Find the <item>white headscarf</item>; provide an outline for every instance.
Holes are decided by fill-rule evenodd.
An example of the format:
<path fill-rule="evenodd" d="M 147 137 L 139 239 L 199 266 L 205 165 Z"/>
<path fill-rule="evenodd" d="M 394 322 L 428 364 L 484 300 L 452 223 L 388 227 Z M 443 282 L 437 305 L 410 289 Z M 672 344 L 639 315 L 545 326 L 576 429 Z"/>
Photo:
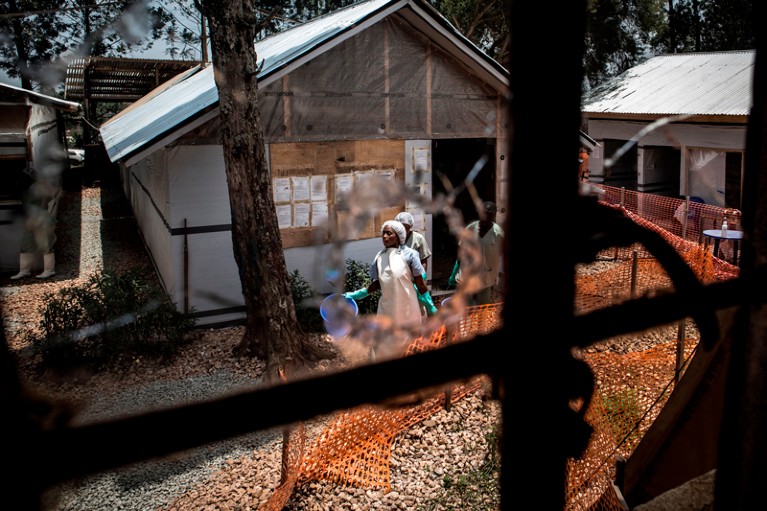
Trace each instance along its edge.
<path fill-rule="evenodd" d="M 395 218 L 395 220 L 400 222 L 403 224 L 408 225 L 412 227 L 414 224 L 414 218 L 412 214 L 408 212 L 400 212 Z"/>
<path fill-rule="evenodd" d="M 397 234 L 399 238 L 400 245 L 404 244 L 406 239 L 406 230 L 402 223 L 398 221 L 394 220 L 387 220 L 382 226 L 382 234 L 385 226 L 390 226 Z"/>

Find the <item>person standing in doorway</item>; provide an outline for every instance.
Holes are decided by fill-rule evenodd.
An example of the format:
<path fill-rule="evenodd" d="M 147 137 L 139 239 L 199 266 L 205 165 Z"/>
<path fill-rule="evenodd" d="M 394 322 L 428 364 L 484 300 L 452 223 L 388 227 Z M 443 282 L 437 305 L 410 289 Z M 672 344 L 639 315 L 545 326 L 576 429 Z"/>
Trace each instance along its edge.
<path fill-rule="evenodd" d="M 465 229 L 465 235 L 477 241 L 478 256 L 469 260 L 467 254 L 461 255 L 461 244 L 459 240 L 459 257 L 456 262 L 448 282 L 449 286 L 459 286 L 468 279 L 470 272 L 479 279 L 478 290 L 470 294 L 467 303 L 473 305 L 495 303 L 502 300 L 501 288 L 503 273 L 503 243 L 504 233 L 502 228 L 495 222 L 497 211 L 497 205 L 491 201 L 484 201 L 480 210 L 480 219 L 469 223 Z"/>
<path fill-rule="evenodd" d="M 428 260 L 432 253 L 427 241 L 423 235 L 413 229 L 414 222 L 414 218 L 412 214 L 408 212 L 400 212 L 394 219 L 402 224 L 406 230 L 406 238 L 405 245 L 418 252 L 424 271 L 422 277 L 424 281 L 428 281 L 427 270 Z M 429 291 L 423 294 L 419 293 L 418 299 L 422 307 L 422 313 L 432 315 L 437 314 L 437 309 L 433 302 Z"/>
<path fill-rule="evenodd" d="M 408 212 L 400 212 L 395 218 L 395 220 L 403 224 L 406 230 L 406 238 L 405 245 L 415 250 L 419 253 L 421 263 L 426 273 L 427 271 L 428 260 L 432 254 L 432 253 L 427 241 L 423 235 L 413 229 L 414 222 L 414 218 L 412 214 Z"/>

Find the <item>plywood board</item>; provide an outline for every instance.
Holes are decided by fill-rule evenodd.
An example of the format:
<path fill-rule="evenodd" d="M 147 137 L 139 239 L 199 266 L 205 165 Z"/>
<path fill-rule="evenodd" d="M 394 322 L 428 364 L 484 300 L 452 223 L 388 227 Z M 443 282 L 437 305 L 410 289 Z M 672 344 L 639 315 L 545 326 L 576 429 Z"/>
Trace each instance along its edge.
<path fill-rule="evenodd" d="M 320 204 L 327 213 L 329 222 L 339 225 L 337 236 L 345 240 L 355 240 L 379 237 L 382 223 L 404 209 L 404 204 L 393 204 L 378 212 L 360 229 L 350 229 L 346 223 L 348 212 L 335 213 L 337 203 L 336 188 L 342 176 L 354 183 L 359 173 L 388 173 L 396 180 L 404 181 L 405 155 L 405 141 L 369 140 L 363 141 L 315 142 L 275 144 L 270 144 L 270 166 L 273 178 L 282 183 L 290 177 L 290 197 L 282 193 L 280 206 L 294 208 L 301 203 L 303 209 L 311 200 L 311 211 L 315 210 L 315 203 Z M 325 221 L 321 227 L 310 220 L 310 225 L 296 219 L 294 210 L 290 222 L 283 222 L 281 232 L 284 248 L 307 246 L 322 238 L 322 242 L 329 241 L 330 236 L 326 233 Z M 326 176 L 324 200 L 319 195 L 319 183 L 314 184 L 310 181 L 312 194 L 310 198 L 293 192 L 304 189 L 303 181 L 294 179 L 305 176 Z"/>

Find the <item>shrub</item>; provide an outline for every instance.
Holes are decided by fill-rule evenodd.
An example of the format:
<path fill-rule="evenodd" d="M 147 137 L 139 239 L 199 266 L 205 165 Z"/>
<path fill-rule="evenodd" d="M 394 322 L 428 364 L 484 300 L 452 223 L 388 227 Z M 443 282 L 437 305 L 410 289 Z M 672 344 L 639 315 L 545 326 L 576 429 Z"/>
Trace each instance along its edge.
<path fill-rule="evenodd" d="M 297 317 L 302 326 L 306 331 L 315 332 L 325 332 L 324 324 L 317 305 L 311 300 L 318 295 L 298 270 L 294 270 L 289 276 L 291 293 L 296 310 Z M 345 264 L 344 291 L 353 291 L 368 286 L 371 282 L 367 264 L 350 259 L 346 259 Z M 377 313 L 378 300 L 380 296 L 379 290 L 358 302 L 359 314 L 373 314 Z"/>
<path fill-rule="evenodd" d="M 363 287 L 367 287 L 372 281 L 369 274 L 369 264 L 362 263 L 348 258 L 345 262 L 346 266 L 344 285 L 345 292 L 354 291 Z M 360 315 L 369 314 L 376 314 L 378 307 L 378 301 L 381 295 L 380 291 L 376 291 L 358 302 L 358 312 Z"/>
<path fill-rule="evenodd" d="M 310 299 L 316 295 L 315 291 L 311 287 L 307 280 L 296 270 L 289 274 L 291 294 L 295 308 L 297 318 L 302 327 L 309 332 L 324 332 L 324 325 L 318 307 L 312 304 Z"/>
<path fill-rule="evenodd" d="M 54 294 L 45 294 L 45 304 L 41 311 L 40 329 L 42 336 L 34 341 L 45 365 L 54 369 L 70 369 L 80 365 L 96 369 L 108 362 L 115 362 L 125 355 L 140 355 L 160 357 L 172 354 L 185 340 L 185 335 L 194 325 L 194 318 L 178 311 L 168 295 L 149 279 L 143 269 L 135 269 L 122 274 L 110 271 L 94 274 L 83 285 L 64 288 Z"/>

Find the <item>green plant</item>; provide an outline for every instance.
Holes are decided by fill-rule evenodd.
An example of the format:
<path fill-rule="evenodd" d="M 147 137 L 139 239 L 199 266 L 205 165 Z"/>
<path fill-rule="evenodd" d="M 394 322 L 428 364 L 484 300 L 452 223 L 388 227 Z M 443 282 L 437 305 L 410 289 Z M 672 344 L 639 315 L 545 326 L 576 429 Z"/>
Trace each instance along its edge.
<path fill-rule="evenodd" d="M 420 508 L 426 510 L 439 509 L 460 511 L 483 510 L 495 510 L 500 508 L 500 494 L 499 487 L 500 463 L 498 427 L 494 426 L 492 431 L 485 435 L 487 451 L 481 465 L 477 468 L 463 474 L 445 475 L 441 481 L 445 492 L 437 501 L 431 502 Z"/>
<path fill-rule="evenodd" d="M 642 434 L 639 429 L 640 423 L 643 417 L 643 413 L 640 404 L 640 397 L 637 389 L 630 387 L 626 388 L 614 394 L 601 396 L 602 403 L 609 422 L 611 425 L 617 440 L 621 444 L 630 451 L 636 446 L 641 439 Z"/>
<path fill-rule="evenodd" d="M 302 306 L 305 300 L 313 296 L 314 293 L 308 281 L 300 274 L 299 270 L 295 270 L 289 274 L 291 296 L 296 307 Z"/>
<path fill-rule="evenodd" d="M 369 285 L 372 281 L 369 274 L 369 265 L 350 259 L 345 260 L 346 269 L 344 279 L 344 292 L 353 291 Z M 370 294 L 365 298 L 357 302 L 359 315 L 368 314 L 376 314 L 378 306 L 378 301 L 381 295 L 380 290 Z"/>
<path fill-rule="evenodd" d="M 104 363 L 117 361 L 127 355 L 135 355 L 162 357 L 172 354 L 185 340 L 186 333 L 194 326 L 194 320 L 190 315 L 179 312 L 168 295 L 149 279 L 146 270 L 136 269 L 122 274 L 110 271 L 94 274 L 83 285 L 64 288 L 57 293 L 45 295 L 45 305 L 41 311 L 40 330 L 41 336 L 33 340 L 46 367 L 59 370 L 71 369 L 80 366 L 86 366 L 96 370 Z"/>
<path fill-rule="evenodd" d="M 301 275 L 297 269 L 289 274 L 291 294 L 295 308 L 297 318 L 302 327 L 309 332 L 324 332 L 324 325 L 318 307 L 311 304 L 310 299 L 316 295 L 308 281 Z"/>

